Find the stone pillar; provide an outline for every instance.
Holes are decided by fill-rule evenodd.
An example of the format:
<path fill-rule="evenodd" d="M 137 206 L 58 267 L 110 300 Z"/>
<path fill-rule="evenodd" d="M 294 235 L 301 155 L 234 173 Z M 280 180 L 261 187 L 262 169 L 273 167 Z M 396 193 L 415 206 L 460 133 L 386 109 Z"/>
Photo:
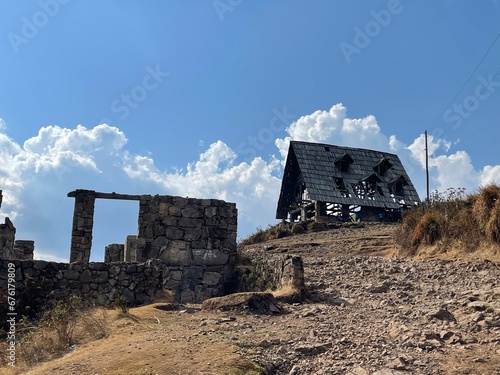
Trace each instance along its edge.
<path fill-rule="evenodd" d="M 111 244 L 105 247 L 105 257 L 104 261 L 105 263 L 116 262 L 123 262 L 124 254 L 124 245 L 122 244 Z"/>
<path fill-rule="evenodd" d="M 16 229 L 12 223 L 9 218 L 5 218 L 5 224 L 0 224 L 0 259 L 14 259 L 14 245 Z"/>
<path fill-rule="evenodd" d="M 137 256 L 137 235 L 130 235 L 126 237 L 126 238 L 124 246 L 124 261 L 127 262 L 136 262 L 138 261 Z"/>
<path fill-rule="evenodd" d="M 33 260 L 34 250 L 34 241 L 28 240 L 16 240 L 14 244 L 14 252 L 16 255 L 16 259 L 29 260 Z"/>
<path fill-rule="evenodd" d="M 71 247 L 70 262 L 84 262 L 88 264 L 90 257 L 92 242 L 93 221 L 95 205 L 95 191 L 83 190 L 77 190 L 67 195 L 75 198 L 75 204 L 73 221 Z"/>

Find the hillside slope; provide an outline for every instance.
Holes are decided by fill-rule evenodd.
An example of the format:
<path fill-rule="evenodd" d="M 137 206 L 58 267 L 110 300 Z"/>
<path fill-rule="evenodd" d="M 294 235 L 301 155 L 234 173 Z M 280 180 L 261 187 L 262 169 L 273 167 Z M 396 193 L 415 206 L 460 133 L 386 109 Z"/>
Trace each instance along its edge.
<path fill-rule="evenodd" d="M 132 309 L 125 315 L 108 311 L 109 334 L 107 338 L 79 346 L 64 356 L 26 371 L 10 372 L 34 375 L 55 374 L 258 374 L 252 362 L 259 364 L 267 373 L 284 374 L 440 374 L 500 374 L 500 265 L 487 260 L 467 261 L 454 261 L 438 259 L 405 259 L 388 257 L 395 251 L 393 240 L 395 226 L 388 225 L 370 225 L 362 228 L 339 228 L 324 232 L 310 233 L 248 246 L 244 249 L 248 254 L 277 252 L 301 255 L 304 260 L 306 279 L 310 294 L 309 300 L 301 304 L 283 305 L 285 314 L 257 315 L 246 312 L 210 312 L 201 310 L 200 305 L 181 306 L 179 310 L 165 310 L 168 305 L 161 303 Z"/>

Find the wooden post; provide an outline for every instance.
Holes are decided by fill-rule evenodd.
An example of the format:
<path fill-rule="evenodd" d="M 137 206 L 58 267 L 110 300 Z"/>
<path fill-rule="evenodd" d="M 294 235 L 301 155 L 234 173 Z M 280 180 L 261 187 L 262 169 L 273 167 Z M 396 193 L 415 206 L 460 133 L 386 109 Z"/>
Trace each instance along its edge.
<path fill-rule="evenodd" d="M 427 131 L 426 129 L 424 133 L 425 135 L 425 154 L 426 178 L 426 199 L 428 204 L 430 203 L 430 199 L 429 182 L 429 178 L 428 159 L 428 150 L 427 135 Z"/>

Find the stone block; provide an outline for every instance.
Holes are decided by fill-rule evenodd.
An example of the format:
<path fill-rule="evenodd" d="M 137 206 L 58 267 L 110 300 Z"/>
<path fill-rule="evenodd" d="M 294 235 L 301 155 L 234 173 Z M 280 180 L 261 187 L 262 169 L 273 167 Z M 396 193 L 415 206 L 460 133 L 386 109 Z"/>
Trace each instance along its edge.
<path fill-rule="evenodd" d="M 93 277 L 90 271 L 89 270 L 85 270 L 80 274 L 79 281 L 83 284 L 84 284 L 88 283 L 93 280 Z"/>
<path fill-rule="evenodd" d="M 196 303 L 200 303 L 209 298 L 213 297 L 213 289 L 211 288 L 207 288 L 206 286 L 202 285 L 197 285 L 195 288 L 195 301 Z"/>
<path fill-rule="evenodd" d="M 217 216 L 217 207 L 213 207 L 213 206 L 211 207 L 206 207 L 205 210 L 205 215 L 207 218 L 211 218 Z"/>
<path fill-rule="evenodd" d="M 164 215 L 168 215 L 169 211 L 169 209 L 171 205 L 166 202 L 160 202 L 159 207 L 159 214 Z"/>
<path fill-rule="evenodd" d="M 196 228 L 187 228 L 184 234 L 184 240 L 189 241 L 199 240 L 201 238 L 201 234 L 202 232 L 201 228 L 196 227 Z"/>
<path fill-rule="evenodd" d="M 204 210 L 202 208 L 198 207 L 187 207 L 183 209 L 182 210 L 182 217 L 185 218 L 192 218 L 196 219 L 203 218 L 204 214 Z"/>
<path fill-rule="evenodd" d="M 167 245 L 160 258 L 163 261 L 168 265 L 187 266 L 191 265 L 191 255 L 187 247 L 187 242 L 178 240 L 173 240 Z"/>
<path fill-rule="evenodd" d="M 182 229 L 175 227 L 168 227 L 166 231 L 166 235 L 168 239 L 176 240 L 180 240 L 182 239 L 184 235 L 184 231 Z"/>
<path fill-rule="evenodd" d="M 234 208 L 228 205 L 224 205 L 219 207 L 219 215 L 224 218 L 230 218 L 234 216 Z"/>
<path fill-rule="evenodd" d="M 204 221 L 202 219 L 188 218 L 180 218 L 178 221 L 178 226 L 184 228 L 193 228 L 197 227 L 201 228 L 203 224 Z"/>
<path fill-rule="evenodd" d="M 165 228 L 164 226 L 157 223 L 155 223 L 153 227 L 153 235 L 154 237 L 161 236 L 165 235 Z"/>
<path fill-rule="evenodd" d="M 185 208 L 188 203 L 188 199 L 187 198 L 179 197 L 174 197 L 172 201 L 173 205 L 179 207 L 183 208 L 184 206 Z"/>
<path fill-rule="evenodd" d="M 216 272 L 206 272 L 203 274 L 202 283 L 206 285 L 213 286 L 218 285 L 221 281 L 222 277 L 220 273 Z"/>
<path fill-rule="evenodd" d="M 218 250 L 196 249 L 192 250 L 194 260 L 194 264 L 202 266 L 207 265 L 225 265 L 228 261 L 229 255 Z"/>
<path fill-rule="evenodd" d="M 203 276 L 203 269 L 202 267 L 198 267 L 194 266 L 192 267 L 188 267 L 184 268 L 183 273 L 183 277 L 189 279 L 199 279 L 201 280 Z"/>
<path fill-rule="evenodd" d="M 162 224 L 168 227 L 173 226 L 177 226 L 178 224 L 178 219 L 175 217 L 171 216 L 167 216 L 162 220 Z"/>
<path fill-rule="evenodd" d="M 184 289 L 186 290 L 182 290 L 180 294 L 180 302 L 183 303 L 194 303 L 195 301 L 195 292 L 189 289 Z"/>
<path fill-rule="evenodd" d="M 78 280 L 78 279 L 80 275 L 77 271 L 73 270 L 67 270 L 65 271 L 64 272 L 63 277 L 68 280 Z"/>
<path fill-rule="evenodd" d="M 176 206 L 171 206 L 170 208 L 169 206 L 168 214 L 172 216 L 179 217 L 182 215 L 181 210 L 181 208 Z"/>
<path fill-rule="evenodd" d="M 100 271 L 96 276 L 94 279 L 95 283 L 97 283 L 99 284 L 107 282 L 109 280 L 109 276 L 107 271 Z"/>
<path fill-rule="evenodd" d="M 215 227 L 209 227 L 208 229 L 209 233 L 209 237 L 215 239 L 223 239 L 227 238 L 227 230 L 222 229 Z"/>

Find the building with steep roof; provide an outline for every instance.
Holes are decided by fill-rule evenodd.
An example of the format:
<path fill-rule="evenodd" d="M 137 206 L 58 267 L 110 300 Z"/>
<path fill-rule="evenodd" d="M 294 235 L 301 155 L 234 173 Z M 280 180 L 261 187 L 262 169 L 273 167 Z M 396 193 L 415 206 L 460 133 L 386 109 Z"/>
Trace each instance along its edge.
<path fill-rule="evenodd" d="M 276 218 L 294 221 L 314 220 L 319 221 L 352 220 L 375 221 L 379 220 L 392 221 L 399 219 L 401 210 L 419 204 L 420 199 L 398 156 L 390 153 L 372 150 L 306 142 L 291 141 L 286 162 L 277 209 Z"/>

